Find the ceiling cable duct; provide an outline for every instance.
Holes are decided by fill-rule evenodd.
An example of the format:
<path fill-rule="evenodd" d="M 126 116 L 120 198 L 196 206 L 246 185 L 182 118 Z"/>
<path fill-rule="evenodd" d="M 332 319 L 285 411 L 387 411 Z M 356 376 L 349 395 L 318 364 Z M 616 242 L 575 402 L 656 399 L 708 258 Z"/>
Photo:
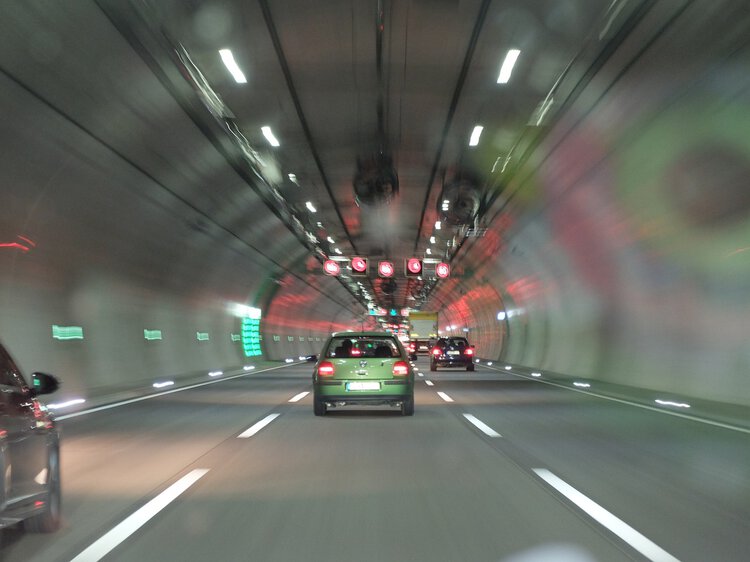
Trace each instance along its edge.
<path fill-rule="evenodd" d="M 294 106 L 302 129 L 323 184 L 328 194 L 346 237 L 354 252 L 359 253 L 349 231 L 345 220 L 337 203 L 324 168 L 301 104 L 291 73 L 270 9 L 266 0 L 260 0 L 260 5 L 269 34 L 271 39 Z"/>
<path fill-rule="evenodd" d="M 376 68 L 378 95 L 376 104 L 377 124 L 376 154 L 366 158 L 357 158 L 357 170 L 353 179 L 353 186 L 356 205 L 388 205 L 398 193 L 399 187 L 398 175 L 393 164 L 393 158 L 388 149 L 388 145 L 385 121 L 385 82 L 383 74 L 383 42 L 385 23 L 384 0 L 377 0 L 375 45 L 376 49 Z"/>
<path fill-rule="evenodd" d="M 428 181 L 416 238 L 414 244 L 413 252 L 417 252 L 427 207 L 435 178 L 439 167 L 445 142 L 459 101 L 483 24 L 492 0 L 484 0 L 479 10 L 464 58 L 459 76 L 457 80 L 440 140 Z"/>

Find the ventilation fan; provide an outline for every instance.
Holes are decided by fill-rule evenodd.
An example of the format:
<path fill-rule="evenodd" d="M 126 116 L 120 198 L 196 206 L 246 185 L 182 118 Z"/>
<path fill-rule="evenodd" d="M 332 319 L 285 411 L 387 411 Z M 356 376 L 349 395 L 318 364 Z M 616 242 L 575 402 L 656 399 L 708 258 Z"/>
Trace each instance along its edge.
<path fill-rule="evenodd" d="M 367 160 L 358 159 L 357 166 L 357 172 L 353 180 L 355 199 L 358 205 L 376 205 L 389 204 L 398 191 L 399 187 L 398 177 L 392 161 L 392 157 L 381 153 Z"/>
<path fill-rule="evenodd" d="M 437 211 L 444 223 L 451 226 L 472 225 L 477 217 L 480 205 L 480 193 L 479 182 L 474 174 L 464 171 L 455 174 L 448 179 L 444 179 L 443 187 L 437 203 Z"/>

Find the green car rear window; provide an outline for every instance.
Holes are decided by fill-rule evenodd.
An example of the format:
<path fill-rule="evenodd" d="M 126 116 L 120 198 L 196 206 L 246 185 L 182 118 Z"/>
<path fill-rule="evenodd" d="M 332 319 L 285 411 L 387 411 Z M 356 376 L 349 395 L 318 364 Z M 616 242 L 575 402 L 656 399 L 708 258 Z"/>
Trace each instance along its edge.
<path fill-rule="evenodd" d="M 357 358 L 361 357 L 372 358 L 388 358 L 401 356 L 396 343 L 392 338 L 353 337 L 333 337 L 324 355 L 328 358 Z"/>

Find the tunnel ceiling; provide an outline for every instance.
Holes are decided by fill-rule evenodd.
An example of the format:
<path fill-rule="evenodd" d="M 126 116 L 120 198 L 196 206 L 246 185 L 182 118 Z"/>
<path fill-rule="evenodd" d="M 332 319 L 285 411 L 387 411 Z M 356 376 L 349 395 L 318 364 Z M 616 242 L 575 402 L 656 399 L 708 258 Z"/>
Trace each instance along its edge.
<path fill-rule="evenodd" d="M 441 302 L 470 281 L 467 275 L 494 246 L 456 258 L 466 241 L 482 234 L 495 212 L 494 206 L 524 142 L 534 142 L 551 104 L 550 93 L 598 32 L 619 26 L 621 13 L 607 14 L 607 3 L 593 0 L 477 1 L 440 0 L 311 2 L 282 0 L 124 2 L 99 0 L 94 8 L 79 11 L 77 21 L 80 30 L 100 28 L 102 17 L 111 23 L 112 36 L 102 38 L 102 62 L 109 44 L 126 42 L 216 148 L 224 162 L 183 162 L 178 197 L 199 212 L 193 220 L 197 229 L 216 226 L 254 243 L 257 251 L 273 258 L 267 268 L 280 279 L 289 274 L 313 284 L 320 291 L 343 295 L 341 303 L 403 308 Z M 435 282 L 428 263 L 424 279 L 404 277 L 401 264 L 410 256 L 456 264 L 451 283 Z M 324 258 L 370 257 L 370 277 L 324 277 L 321 265 Z M 96 92 L 100 73 L 95 67 L 66 75 L 65 103 L 75 106 L 74 93 Z M 377 260 L 391 259 L 396 265 L 395 287 L 388 289 L 377 274 Z M 221 60 L 220 49 L 230 49 L 247 82 L 237 83 Z M 501 66 L 510 49 L 521 51 L 508 83 L 498 83 Z M 165 126 L 147 142 L 153 146 L 179 144 L 179 133 Z M 22 83 L 34 83 L 33 68 L 10 69 Z M 157 106 L 162 100 L 145 86 L 140 94 Z M 261 128 L 270 127 L 280 146 L 271 147 Z M 468 146 L 475 125 L 483 127 L 477 146 Z M 450 217 L 439 216 L 445 198 L 451 199 Z M 359 171 L 365 190 L 356 193 L 352 183 Z M 149 155 L 145 151 L 134 158 L 147 171 Z M 111 133 L 124 143 L 125 130 Z M 122 68 L 135 81 L 138 73 Z"/>

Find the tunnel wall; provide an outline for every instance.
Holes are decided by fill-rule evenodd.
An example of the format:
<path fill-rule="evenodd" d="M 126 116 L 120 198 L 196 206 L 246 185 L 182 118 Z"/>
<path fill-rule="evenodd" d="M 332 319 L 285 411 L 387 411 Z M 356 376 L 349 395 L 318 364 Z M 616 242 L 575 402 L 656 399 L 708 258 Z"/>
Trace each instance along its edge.
<path fill-rule="evenodd" d="M 545 141 L 535 148 L 506 191 L 502 203 L 507 227 L 495 232 L 502 240 L 498 253 L 482 273 L 506 299 L 508 336 L 497 358 L 560 373 L 723 402 L 750 405 L 750 298 L 750 263 L 747 250 L 750 237 L 750 73 L 748 42 L 737 40 L 747 31 L 734 3 L 692 6 L 669 21 L 655 8 L 553 124 Z M 696 42 L 701 26 L 710 26 L 719 42 Z M 473 248 L 475 262 L 488 253 L 487 244 Z M 495 357 L 495 348 L 486 348 L 487 355 Z"/>
<path fill-rule="evenodd" d="M 2 242 L 16 244 L 0 249 L 0 277 L 1 297 L 0 337 L 24 369 L 52 372 L 64 380 L 65 394 L 131 386 L 152 378 L 194 373 L 242 363 L 241 345 L 230 336 L 239 334 L 239 320 L 227 305 L 233 302 L 246 302 L 254 290 L 247 280 L 258 276 L 251 263 L 236 260 L 239 249 L 209 233 L 191 229 L 185 216 L 170 211 L 136 187 L 153 188 L 148 179 L 71 124 L 2 78 L 0 82 L 0 99 L 7 112 L 5 135 L 13 135 L 17 143 L 4 149 L 2 156 Z M 53 326 L 83 328 L 83 339 L 53 340 Z M 146 340 L 144 330 L 160 330 L 162 340 Z M 208 334 L 208 341 L 198 341 L 197 332 Z M 37 125 L 46 123 L 43 136 Z"/>

